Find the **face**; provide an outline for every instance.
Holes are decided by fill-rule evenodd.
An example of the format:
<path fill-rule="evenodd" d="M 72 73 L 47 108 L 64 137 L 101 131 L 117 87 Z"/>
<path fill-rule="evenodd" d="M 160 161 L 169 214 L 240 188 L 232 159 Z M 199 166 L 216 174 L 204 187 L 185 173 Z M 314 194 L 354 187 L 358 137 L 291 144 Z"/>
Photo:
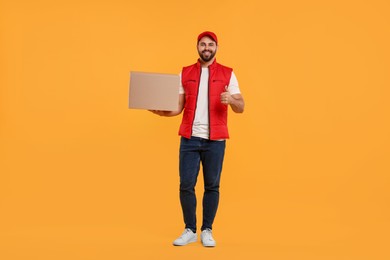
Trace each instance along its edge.
<path fill-rule="evenodd" d="M 215 56 L 217 49 L 217 44 L 210 38 L 206 36 L 199 40 L 197 47 L 200 58 L 205 62 L 208 62 L 212 60 Z"/>

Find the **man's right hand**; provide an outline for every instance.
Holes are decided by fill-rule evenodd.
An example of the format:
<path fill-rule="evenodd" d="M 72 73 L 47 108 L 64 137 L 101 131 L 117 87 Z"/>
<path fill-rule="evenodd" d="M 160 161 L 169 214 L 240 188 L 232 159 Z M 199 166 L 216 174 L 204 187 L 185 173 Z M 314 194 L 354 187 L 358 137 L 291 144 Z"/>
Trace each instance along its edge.
<path fill-rule="evenodd" d="M 184 107 L 185 101 L 185 96 L 184 94 L 180 94 L 179 96 L 179 100 L 178 109 L 177 111 L 172 111 L 154 110 L 147 110 L 149 111 L 160 116 L 170 117 L 178 115 L 182 112 Z"/>
<path fill-rule="evenodd" d="M 170 111 L 155 110 L 148 110 L 151 112 L 160 116 L 166 116 Z"/>

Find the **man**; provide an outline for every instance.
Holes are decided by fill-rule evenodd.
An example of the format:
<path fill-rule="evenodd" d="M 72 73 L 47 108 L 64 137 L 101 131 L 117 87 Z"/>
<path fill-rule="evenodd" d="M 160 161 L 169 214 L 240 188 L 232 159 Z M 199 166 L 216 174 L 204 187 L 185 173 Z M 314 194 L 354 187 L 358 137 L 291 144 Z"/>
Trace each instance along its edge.
<path fill-rule="evenodd" d="M 225 148 L 225 139 L 229 138 L 227 123 L 227 111 L 229 105 L 235 113 L 242 113 L 244 109 L 244 101 L 239 89 L 237 79 L 231 68 L 226 67 L 216 62 L 215 56 L 218 49 L 218 38 L 213 32 L 205 31 L 198 36 L 197 49 L 200 57 L 196 63 L 183 68 L 181 75 L 181 85 L 179 95 L 179 111 L 159 111 L 153 110 L 152 112 L 161 116 L 177 116 L 185 109 L 179 131 L 181 136 L 179 164 L 180 178 L 180 199 L 185 225 L 185 229 L 181 236 L 174 241 L 174 245 L 180 246 L 197 241 L 196 210 L 196 202 L 195 187 L 199 170 L 202 162 L 204 182 L 203 211 L 203 222 L 201 228 L 201 243 L 207 247 L 214 247 L 216 243 L 212 235 L 212 226 L 217 210 L 219 199 L 219 188 Z"/>

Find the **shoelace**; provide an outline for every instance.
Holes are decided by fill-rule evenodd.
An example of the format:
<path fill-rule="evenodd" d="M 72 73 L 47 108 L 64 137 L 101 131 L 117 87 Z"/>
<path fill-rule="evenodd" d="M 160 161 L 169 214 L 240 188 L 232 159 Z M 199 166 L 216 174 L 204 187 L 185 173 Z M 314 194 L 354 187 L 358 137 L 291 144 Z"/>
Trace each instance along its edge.
<path fill-rule="evenodd" d="M 190 235 L 192 232 L 190 229 L 185 229 L 182 235 L 181 234 L 181 238 L 183 238 Z"/>
<path fill-rule="evenodd" d="M 207 240 L 213 240 L 212 235 L 212 231 L 209 229 L 207 229 L 203 231 L 204 233 L 204 239 Z"/>

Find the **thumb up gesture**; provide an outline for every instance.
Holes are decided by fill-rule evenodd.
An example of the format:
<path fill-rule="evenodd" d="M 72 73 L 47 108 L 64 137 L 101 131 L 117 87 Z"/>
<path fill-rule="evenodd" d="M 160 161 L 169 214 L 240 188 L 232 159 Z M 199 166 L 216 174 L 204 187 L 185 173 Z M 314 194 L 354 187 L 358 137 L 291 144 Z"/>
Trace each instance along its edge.
<path fill-rule="evenodd" d="M 228 90 L 227 88 L 229 87 L 225 86 L 225 92 L 222 92 L 220 96 L 220 100 L 222 104 L 226 104 L 227 105 L 231 103 L 232 99 L 231 95 Z"/>

